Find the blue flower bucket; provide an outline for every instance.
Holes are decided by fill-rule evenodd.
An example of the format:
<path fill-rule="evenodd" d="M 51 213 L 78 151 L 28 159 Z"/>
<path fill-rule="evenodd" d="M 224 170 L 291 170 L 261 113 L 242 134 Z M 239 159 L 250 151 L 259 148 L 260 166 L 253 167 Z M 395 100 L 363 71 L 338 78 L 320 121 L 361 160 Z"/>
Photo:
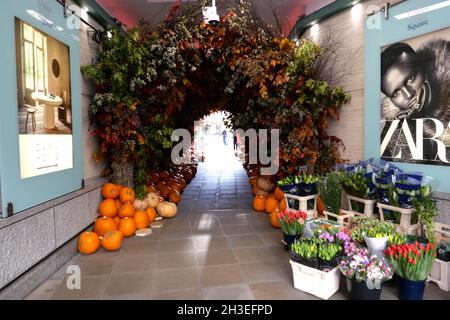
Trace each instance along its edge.
<path fill-rule="evenodd" d="M 423 298 L 424 291 L 425 287 L 425 281 L 414 281 L 402 278 L 403 277 L 398 277 L 399 291 L 399 299 L 402 300 L 422 300 Z"/>

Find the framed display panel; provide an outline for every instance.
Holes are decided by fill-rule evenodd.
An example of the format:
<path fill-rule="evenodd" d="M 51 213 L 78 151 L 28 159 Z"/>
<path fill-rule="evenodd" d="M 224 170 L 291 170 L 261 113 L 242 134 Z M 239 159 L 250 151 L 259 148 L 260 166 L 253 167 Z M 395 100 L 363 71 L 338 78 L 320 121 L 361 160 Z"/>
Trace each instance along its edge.
<path fill-rule="evenodd" d="M 2 217 L 19 212 L 81 188 L 83 175 L 82 158 L 81 91 L 79 30 L 69 27 L 74 26 L 64 16 L 64 8 L 55 0 L 23 0 L 12 3 L 8 1 L 0 1 L 0 39 L 2 46 L 0 53 L 0 68 L 2 75 L 0 94 L 2 101 L 0 105 L 0 168 Z"/>
<path fill-rule="evenodd" d="M 436 0 L 423 1 L 419 0 L 410 0 L 389 8 L 387 13 L 380 12 L 367 18 L 365 26 L 365 110 L 364 125 L 365 129 L 364 148 L 366 158 L 380 158 L 392 162 L 402 169 L 415 172 L 419 171 L 435 178 L 437 191 L 450 192 L 450 108 L 450 19 L 450 1 Z"/>

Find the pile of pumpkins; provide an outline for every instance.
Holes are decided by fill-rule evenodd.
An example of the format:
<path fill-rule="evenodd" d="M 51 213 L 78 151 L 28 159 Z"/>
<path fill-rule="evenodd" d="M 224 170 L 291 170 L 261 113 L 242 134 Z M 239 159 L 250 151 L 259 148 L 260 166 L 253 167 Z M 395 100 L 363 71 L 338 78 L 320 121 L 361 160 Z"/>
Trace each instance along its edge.
<path fill-rule="evenodd" d="M 271 225 L 275 228 L 280 228 L 279 222 L 276 216 L 279 212 L 285 210 L 287 206 L 286 200 L 283 191 L 273 183 L 271 177 L 260 176 L 253 173 L 249 172 L 250 177 L 249 182 L 252 188 L 253 195 L 255 196 L 253 200 L 253 209 L 258 212 L 264 212 L 270 215 L 270 221 Z"/>
<path fill-rule="evenodd" d="M 186 164 L 184 165 L 172 166 L 170 169 L 158 172 L 151 172 L 149 175 L 149 181 L 147 185 L 147 191 L 150 193 L 154 193 L 165 200 L 177 204 L 181 201 L 181 194 L 188 184 L 195 176 L 197 172 L 197 164 Z"/>

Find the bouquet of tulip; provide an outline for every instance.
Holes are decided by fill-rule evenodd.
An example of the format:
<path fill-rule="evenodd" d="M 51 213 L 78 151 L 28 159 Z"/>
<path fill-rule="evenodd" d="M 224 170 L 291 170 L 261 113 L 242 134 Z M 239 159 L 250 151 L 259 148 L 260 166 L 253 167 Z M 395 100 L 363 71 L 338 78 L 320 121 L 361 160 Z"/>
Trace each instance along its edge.
<path fill-rule="evenodd" d="M 291 235 L 302 235 L 304 227 L 307 216 L 305 212 L 299 211 L 294 211 L 286 209 L 278 213 L 276 216 L 280 224 L 282 230 L 284 234 Z"/>
<path fill-rule="evenodd" d="M 436 247 L 434 243 L 433 244 L 427 243 L 426 245 L 416 242 L 414 244 L 390 245 L 384 252 L 387 259 L 391 262 L 394 267 L 396 274 L 404 279 L 415 281 L 425 281 L 431 272 L 436 255 Z"/>
<path fill-rule="evenodd" d="M 290 248 L 291 256 L 293 260 L 313 268 L 318 268 L 318 248 L 317 244 L 315 240 L 307 240 L 304 239 L 300 240 L 296 240 L 291 244 Z"/>
<path fill-rule="evenodd" d="M 392 278 L 393 274 L 393 270 L 389 265 L 385 259 L 373 255 L 369 255 L 369 251 L 365 248 L 360 248 L 352 247 L 350 248 L 346 248 L 346 256 L 340 261 L 339 267 L 342 274 L 349 279 L 373 285 L 378 289 L 382 282 L 386 281 Z"/>

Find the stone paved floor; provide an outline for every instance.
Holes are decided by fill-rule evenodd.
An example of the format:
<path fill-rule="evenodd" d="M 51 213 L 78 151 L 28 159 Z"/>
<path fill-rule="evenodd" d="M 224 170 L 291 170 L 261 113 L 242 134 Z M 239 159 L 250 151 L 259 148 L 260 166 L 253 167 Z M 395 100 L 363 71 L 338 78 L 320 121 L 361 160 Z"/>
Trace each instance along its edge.
<path fill-rule="evenodd" d="M 251 208 L 251 193 L 245 172 L 236 160 L 229 158 L 227 165 L 200 164 L 197 176 L 184 192 L 178 215 L 173 219 L 164 221 L 164 228 L 154 230 L 151 236 L 142 238 L 136 237 L 125 239 L 121 250 L 113 253 L 101 250 L 90 256 L 77 255 L 54 275 L 29 295 L 27 299 L 206 299 L 263 299 L 272 300 L 276 299 L 289 300 L 319 299 L 293 287 L 292 272 L 289 262 L 289 256 L 281 244 L 281 232 L 270 227 L 267 214 L 253 212 Z M 66 284 L 67 277 L 66 270 L 68 265 L 79 265 L 81 272 L 81 290 L 68 290 Z M 450 299 L 450 294 L 439 289 L 436 285 L 429 283 L 426 288 L 424 299 Z M 385 285 L 381 299 L 397 299 L 395 288 Z M 346 299 L 344 282 L 340 290 L 330 299 Z"/>

